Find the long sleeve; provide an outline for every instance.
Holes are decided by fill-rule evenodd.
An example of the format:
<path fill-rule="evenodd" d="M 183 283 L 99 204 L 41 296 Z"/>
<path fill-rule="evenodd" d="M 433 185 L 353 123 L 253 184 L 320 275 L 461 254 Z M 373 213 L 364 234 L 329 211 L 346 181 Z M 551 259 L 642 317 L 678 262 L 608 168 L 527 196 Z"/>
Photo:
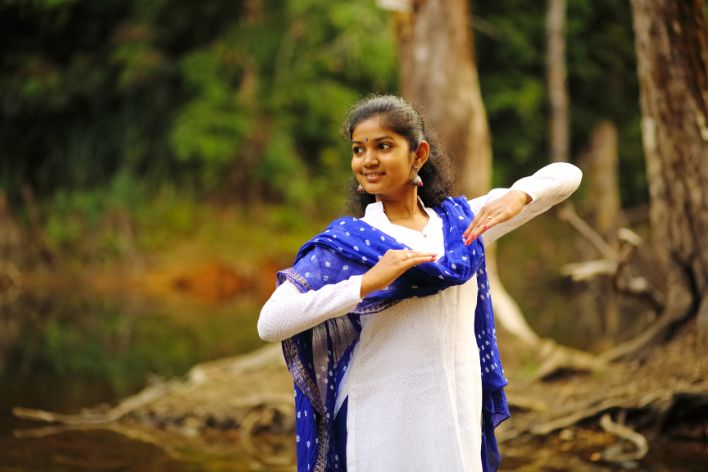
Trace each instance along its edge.
<path fill-rule="evenodd" d="M 487 194 L 468 201 L 471 209 L 476 215 L 485 204 L 502 197 L 510 190 L 520 190 L 528 194 L 533 199 L 522 210 L 521 212 L 510 219 L 491 228 L 483 234 L 482 239 L 485 246 L 518 227 L 569 197 L 579 187 L 582 177 L 582 173 L 578 167 L 568 163 L 559 162 L 547 165 L 530 176 L 522 178 L 515 182 L 510 189 L 504 188 L 494 188 Z"/>
<path fill-rule="evenodd" d="M 361 284 L 361 274 L 335 284 L 324 285 L 321 289 L 304 292 L 300 292 L 296 286 L 287 280 L 277 288 L 262 308 L 257 326 L 260 338 L 267 341 L 280 341 L 313 327 L 329 319 L 347 314 L 362 300 L 360 296 Z"/>

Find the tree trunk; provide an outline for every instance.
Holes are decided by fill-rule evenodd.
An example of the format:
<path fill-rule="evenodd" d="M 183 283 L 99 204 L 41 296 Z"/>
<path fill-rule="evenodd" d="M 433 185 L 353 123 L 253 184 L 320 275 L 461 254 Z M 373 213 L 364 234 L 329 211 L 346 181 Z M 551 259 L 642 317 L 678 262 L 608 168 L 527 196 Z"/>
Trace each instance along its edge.
<path fill-rule="evenodd" d="M 643 351 L 647 347 L 672 335 L 680 325 L 697 316 L 705 339 L 708 323 L 708 184 L 708 35 L 701 0 L 631 0 L 638 65 L 643 140 L 650 193 L 650 221 L 657 259 L 665 279 L 666 307 L 657 322 L 642 336 L 618 348 L 612 355 L 616 357 Z"/>
<path fill-rule="evenodd" d="M 594 126 L 590 134 L 588 149 L 580 158 L 587 189 L 583 203 L 584 213 L 589 214 L 592 227 L 612 249 L 613 254 L 617 254 L 619 249 L 617 237 L 620 213 L 620 200 L 618 178 L 618 134 L 616 124 L 604 119 Z M 602 278 L 589 281 L 589 289 L 583 298 L 584 304 L 580 302 L 578 310 L 584 316 L 593 316 L 604 322 L 602 332 L 596 334 L 599 341 L 595 343 L 594 347 L 606 348 L 616 343 L 616 339 L 621 326 L 619 299 L 611 279 Z M 597 249 L 592 246 L 585 246 L 581 251 L 583 259 L 589 260 L 597 257 Z"/>
<path fill-rule="evenodd" d="M 565 53 L 566 49 L 565 38 L 566 8 L 566 0 L 548 0 L 548 5 L 546 17 L 546 38 L 547 44 L 546 67 L 550 112 L 549 137 L 552 162 L 567 162 L 569 155 L 569 97 L 567 85 L 567 77 Z"/>
<path fill-rule="evenodd" d="M 605 120 L 598 123 L 593 129 L 591 133 L 589 149 L 583 160 L 586 168 L 585 172 L 587 176 L 587 197 L 586 206 L 591 214 L 594 229 L 608 242 L 613 243 L 618 229 L 620 212 L 620 199 L 618 177 L 618 133 L 617 128 L 613 122 Z"/>
<path fill-rule="evenodd" d="M 452 156 L 458 178 L 456 191 L 471 198 L 486 193 L 490 188 L 492 155 L 490 132 L 480 90 L 471 34 L 471 18 L 467 0 L 429 0 L 423 1 L 379 0 L 380 7 L 397 12 L 394 16 L 400 68 L 402 95 L 421 108 L 428 126 L 437 132 L 441 142 Z M 496 252 L 493 245 L 487 249 L 487 265 L 489 274 L 494 282 L 492 294 L 496 316 L 501 326 L 527 345 L 536 347 L 541 341 L 527 323 L 518 307 L 501 283 L 496 270 Z"/>
<path fill-rule="evenodd" d="M 428 125 L 437 132 L 441 141 L 453 158 L 458 176 L 456 191 L 472 197 L 488 191 L 491 173 L 491 142 L 486 115 L 481 96 L 477 71 L 474 61 L 468 2 L 464 0 L 428 0 L 408 2 L 411 8 L 394 16 L 399 59 L 402 95 L 421 108 Z M 381 6 L 387 7 L 382 0 Z"/>

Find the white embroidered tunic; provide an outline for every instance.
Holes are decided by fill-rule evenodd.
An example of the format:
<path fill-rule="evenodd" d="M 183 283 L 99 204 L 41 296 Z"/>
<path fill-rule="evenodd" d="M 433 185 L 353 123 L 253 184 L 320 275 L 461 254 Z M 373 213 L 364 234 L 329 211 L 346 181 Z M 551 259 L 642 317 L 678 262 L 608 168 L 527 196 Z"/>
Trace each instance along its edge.
<path fill-rule="evenodd" d="M 477 280 L 473 277 L 463 285 L 450 287 L 435 295 L 406 299 L 377 314 L 361 316 L 362 332 L 337 396 L 335 413 L 347 396 L 347 472 L 369 472 L 398 470 L 423 471 L 481 471 L 481 404 L 482 392 L 479 351 L 474 338 L 474 310 L 477 298 Z M 361 276 L 354 276 L 342 282 L 325 286 L 315 291 L 301 292 L 289 281 L 281 284 L 262 309 L 258 324 L 259 335 L 265 340 L 274 341 L 282 340 L 331 318 L 348 314 L 360 301 Z M 578 167 L 565 163 L 553 163 L 514 183 L 511 188 L 526 192 L 533 199 L 518 215 L 488 230 L 482 237 L 484 246 L 567 198 L 579 185 L 582 175 Z M 444 257 L 443 222 L 433 209 L 425 208 L 430 218 L 423 231 L 417 231 L 389 222 L 380 201 L 367 206 L 363 221 L 393 237 L 413 250 L 437 252 L 439 258 Z M 468 202 L 475 215 L 487 203 L 502 196 L 509 190 L 499 188 Z M 494 358 L 484 358 L 486 368 L 498 368 Z"/>

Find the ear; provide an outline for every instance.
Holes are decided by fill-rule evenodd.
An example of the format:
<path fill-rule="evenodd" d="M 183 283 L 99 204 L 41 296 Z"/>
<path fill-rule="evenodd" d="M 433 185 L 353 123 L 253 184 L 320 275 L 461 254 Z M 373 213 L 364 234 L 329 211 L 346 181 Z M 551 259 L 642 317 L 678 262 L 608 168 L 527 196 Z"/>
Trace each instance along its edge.
<path fill-rule="evenodd" d="M 423 166 L 428 159 L 430 150 L 430 146 L 428 142 L 424 140 L 422 140 L 419 145 L 417 150 L 415 152 L 415 161 L 414 161 L 419 168 Z"/>

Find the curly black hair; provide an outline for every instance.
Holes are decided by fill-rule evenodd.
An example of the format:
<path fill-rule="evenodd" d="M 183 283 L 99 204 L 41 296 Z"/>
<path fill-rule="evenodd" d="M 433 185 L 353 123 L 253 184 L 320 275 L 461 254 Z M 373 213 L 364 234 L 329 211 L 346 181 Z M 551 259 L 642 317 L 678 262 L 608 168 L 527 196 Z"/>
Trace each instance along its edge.
<path fill-rule="evenodd" d="M 424 120 L 416 108 L 408 101 L 400 97 L 392 95 L 372 95 L 361 100 L 353 105 L 349 111 L 343 127 L 343 134 L 350 142 L 355 128 L 362 122 L 377 115 L 380 119 L 382 127 L 389 129 L 405 138 L 409 145 L 411 150 L 417 150 L 421 141 L 425 140 L 429 143 L 430 149 L 428 161 L 420 169 L 419 174 L 425 185 L 419 189 L 418 194 L 426 206 L 432 207 L 438 204 L 445 198 L 451 194 L 453 186 L 453 177 L 450 159 L 431 130 L 426 130 Z M 358 182 L 353 177 L 348 198 L 348 209 L 356 216 L 362 216 L 367 205 L 375 201 L 375 195 L 357 192 Z"/>

